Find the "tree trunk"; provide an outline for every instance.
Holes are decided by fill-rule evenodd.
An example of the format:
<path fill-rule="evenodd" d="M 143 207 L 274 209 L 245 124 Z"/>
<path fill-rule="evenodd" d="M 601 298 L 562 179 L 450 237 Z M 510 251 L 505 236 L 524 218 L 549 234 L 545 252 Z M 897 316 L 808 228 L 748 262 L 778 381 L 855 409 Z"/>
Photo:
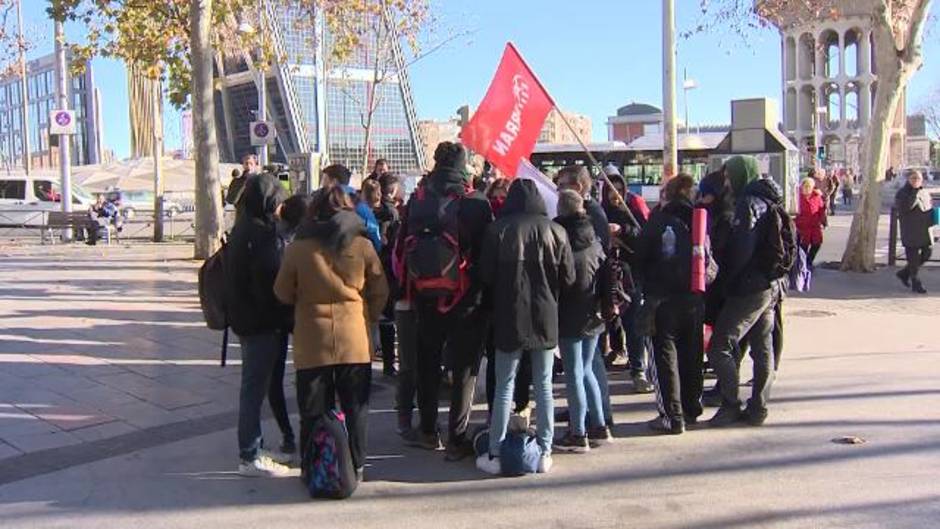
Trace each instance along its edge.
<path fill-rule="evenodd" d="M 881 212 L 881 193 L 887 162 L 894 119 L 902 93 L 912 73 L 912 68 L 899 58 L 892 40 L 884 40 L 891 34 L 889 29 L 876 32 L 877 91 L 872 117 L 865 134 L 862 150 L 863 155 L 862 172 L 865 176 L 861 196 L 855 211 L 848 241 L 842 258 L 841 267 L 842 271 L 871 272 L 875 271 L 875 255 L 878 225 Z"/>
<path fill-rule="evenodd" d="M 206 259 L 218 250 L 222 234 L 222 190 L 219 175 L 219 158 L 214 116 L 214 95 L 212 62 L 213 54 L 210 38 L 213 0 L 192 0 L 191 21 L 192 98 L 193 110 L 193 130 L 195 154 L 195 234 L 194 255 L 195 259 Z"/>
<path fill-rule="evenodd" d="M 370 173 L 370 161 L 372 134 L 374 115 L 376 108 L 376 90 L 378 82 L 374 80 L 370 85 L 368 97 L 366 104 L 366 113 L 364 125 L 364 148 L 362 164 L 362 168 L 363 182 Z"/>

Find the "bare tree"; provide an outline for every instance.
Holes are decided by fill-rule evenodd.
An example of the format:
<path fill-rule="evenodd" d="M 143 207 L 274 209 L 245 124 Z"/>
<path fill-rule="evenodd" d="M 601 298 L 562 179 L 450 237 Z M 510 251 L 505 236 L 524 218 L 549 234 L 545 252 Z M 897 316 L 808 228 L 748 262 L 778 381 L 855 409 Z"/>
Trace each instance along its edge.
<path fill-rule="evenodd" d="M 940 140 L 940 85 L 923 99 L 917 107 L 917 112 L 924 116 L 928 131 L 928 135 L 936 140 Z"/>
<path fill-rule="evenodd" d="M 923 64 L 922 44 L 924 30 L 933 0 L 863 0 L 871 5 L 872 31 L 875 44 L 875 66 L 878 73 L 878 89 L 871 119 L 868 125 L 861 150 L 862 156 L 861 164 L 864 180 L 861 197 L 855 212 L 848 242 L 843 254 L 841 268 L 846 271 L 870 272 L 875 269 L 875 246 L 881 206 L 881 182 L 884 177 L 890 138 L 890 129 L 902 95 L 911 78 Z M 700 0 L 704 20 L 691 33 L 722 27 L 744 35 L 752 29 L 766 27 L 772 24 L 783 25 L 839 16 L 842 1 L 834 0 L 713 0 Z"/>

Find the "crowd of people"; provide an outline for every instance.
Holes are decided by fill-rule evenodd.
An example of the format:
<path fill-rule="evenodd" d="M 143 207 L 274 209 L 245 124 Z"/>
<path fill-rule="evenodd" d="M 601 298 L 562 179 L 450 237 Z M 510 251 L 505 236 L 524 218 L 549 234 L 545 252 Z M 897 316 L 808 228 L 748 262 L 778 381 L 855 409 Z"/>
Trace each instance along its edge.
<path fill-rule="evenodd" d="M 406 202 L 401 183 L 382 159 L 357 191 L 351 187 L 351 170 L 338 164 L 323 169 L 320 189 L 311 196 L 289 197 L 275 176 L 259 170 L 252 156 L 227 198 L 236 208 L 236 220 L 228 240 L 225 264 L 230 325 L 240 340 L 243 361 L 238 425 L 239 473 L 248 476 L 278 476 L 299 447 L 303 461 L 312 423 L 337 406 L 344 413 L 353 464 L 361 480 L 365 460 L 373 355 L 380 350 L 385 374 L 397 382 L 398 433 L 406 445 L 443 452 L 448 462 L 474 457 L 479 470 L 499 474 L 501 450 L 514 416 L 527 416 L 534 401 L 533 434 L 539 450 L 538 472 L 551 470 L 553 452 L 585 453 L 612 440 L 613 419 L 607 375 L 611 362 L 624 356 L 636 393 L 656 392 L 657 415 L 648 424 L 655 433 L 679 434 L 699 423 L 705 402 L 719 406 L 709 425 L 763 424 L 782 347 L 782 311 L 789 255 L 780 188 L 760 175 L 756 158 L 737 155 L 697 185 L 690 176 L 680 174 L 665 185 L 660 202 L 651 210 L 611 165 L 597 181 L 582 165 L 559 171 L 557 218 L 550 218 L 534 181 L 473 175 L 464 146 L 444 141 L 435 151 L 435 165 Z M 800 243 L 818 249 L 825 208 L 821 195 L 805 184 L 806 219 L 799 221 Z M 295 438 L 284 406 L 283 373 L 291 333 L 300 419 L 299 439 Z M 471 414 L 479 373 L 486 377 L 488 443 L 474 447 Z M 264 449 L 260 412 L 267 396 L 284 438 L 276 451 Z M 754 359 L 751 398 L 744 403 L 739 392 L 740 363 L 746 351 Z M 707 288 L 693 289 L 692 260 L 704 247 Z M 440 390 L 446 379 L 450 389 L 446 434 L 442 436 L 438 415 Z M 708 210 L 707 241 L 693 241 L 694 210 Z M 557 376 L 564 376 L 568 412 L 556 413 L 552 388 Z M 705 368 L 717 374 L 717 387 L 703 396 Z M 709 345 L 702 338 L 705 324 L 713 328 Z M 563 434 L 555 435 L 555 422 L 568 424 Z"/>

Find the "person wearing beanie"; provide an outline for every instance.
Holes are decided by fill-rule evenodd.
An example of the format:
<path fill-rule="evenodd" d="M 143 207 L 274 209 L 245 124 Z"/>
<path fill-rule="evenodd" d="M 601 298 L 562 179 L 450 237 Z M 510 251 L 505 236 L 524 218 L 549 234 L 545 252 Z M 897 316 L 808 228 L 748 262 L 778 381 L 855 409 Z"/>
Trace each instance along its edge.
<path fill-rule="evenodd" d="M 438 427 L 438 398 L 442 375 L 442 356 L 444 344 L 448 344 L 449 364 L 453 377 L 448 424 L 446 460 L 456 461 L 474 454 L 472 440 L 467 436 L 476 381 L 490 319 L 488 310 L 484 306 L 479 266 L 484 234 L 494 219 L 490 203 L 483 194 L 472 189 L 466 148 L 460 143 L 443 142 L 437 146 L 434 154 L 435 166 L 408 203 L 402 226 L 402 241 L 415 241 L 424 234 L 448 231 L 450 219 L 456 218 L 456 235 L 461 260 L 467 264 L 461 275 L 464 287 L 445 303 L 417 292 L 407 279 L 403 288 L 411 295 L 417 316 L 417 337 L 416 379 L 418 407 L 420 419 L 418 427 L 402 434 L 407 445 L 436 451 L 441 443 Z M 403 277 L 408 278 L 407 264 L 409 259 L 406 242 Z"/>

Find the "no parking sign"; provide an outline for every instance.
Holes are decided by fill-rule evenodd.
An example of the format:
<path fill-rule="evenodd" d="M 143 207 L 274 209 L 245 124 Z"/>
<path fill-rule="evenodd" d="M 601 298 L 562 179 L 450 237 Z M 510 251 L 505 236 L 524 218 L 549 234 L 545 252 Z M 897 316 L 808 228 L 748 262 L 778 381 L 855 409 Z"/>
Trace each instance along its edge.
<path fill-rule="evenodd" d="M 54 110 L 50 112 L 50 134 L 56 135 L 57 134 L 76 134 L 76 123 L 74 111 L 59 109 L 61 110 Z"/>
<path fill-rule="evenodd" d="M 275 142 L 276 133 L 274 123 L 269 121 L 255 121 L 250 123 L 250 141 L 252 146 L 269 145 L 274 144 Z"/>

